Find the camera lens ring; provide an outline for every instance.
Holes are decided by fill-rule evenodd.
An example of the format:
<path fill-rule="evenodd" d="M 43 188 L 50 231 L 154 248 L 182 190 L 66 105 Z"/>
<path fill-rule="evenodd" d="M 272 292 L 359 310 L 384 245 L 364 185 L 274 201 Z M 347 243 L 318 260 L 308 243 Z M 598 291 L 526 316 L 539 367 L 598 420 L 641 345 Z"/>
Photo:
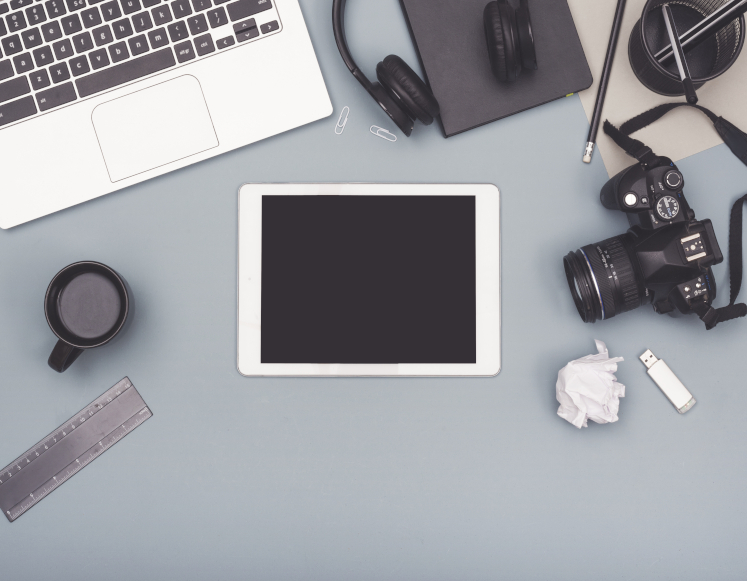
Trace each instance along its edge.
<path fill-rule="evenodd" d="M 584 322 L 591 323 L 601 320 L 605 320 L 643 305 L 648 294 L 644 285 L 642 273 L 638 264 L 634 242 L 629 233 L 580 248 L 564 257 L 564 265 L 570 290 L 578 311 Z"/>
<path fill-rule="evenodd" d="M 579 251 L 580 251 L 584 258 L 589 269 L 589 272 L 594 283 L 597 295 L 601 309 L 601 320 L 607 319 L 606 318 L 605 304 L 603 298 L 594 270 L 587 254 L 582 247 Z"/>
<path fill-rule="evenodd" d="M 564 259 L 564 267 L 570 291 L 578 312 L 584 322 L 593 323 L 604 317 L 604 306 L 599 295 L 592 270 L 586 258 L 580 251 L 570 252 Z"/>
<path fill-rule="evenodd" d="M 609 240 L 599 243 L 586 246 L 581 248 L 580 251 L 586 259 L 597 289 L 600 299 L 601 304 L 604 305 L 602 320 L 612 319 L 618 312 L 616 298 L 607 269 L 608 262 L 606 258 L 606 244 Z"/>

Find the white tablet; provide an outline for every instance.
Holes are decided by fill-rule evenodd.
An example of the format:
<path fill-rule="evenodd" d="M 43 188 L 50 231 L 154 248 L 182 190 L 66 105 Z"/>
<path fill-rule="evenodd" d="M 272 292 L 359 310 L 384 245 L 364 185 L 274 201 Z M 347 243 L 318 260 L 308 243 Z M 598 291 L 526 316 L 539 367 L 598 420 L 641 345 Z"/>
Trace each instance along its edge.
<path fill-rule="evenodd" d="M 499 191 L 494 185 L 306 184 L 246 184 L 239 191 L 238 298 L 238 371 L 245 376 L 491 376 L 500 372 L 501 360 Z"/>

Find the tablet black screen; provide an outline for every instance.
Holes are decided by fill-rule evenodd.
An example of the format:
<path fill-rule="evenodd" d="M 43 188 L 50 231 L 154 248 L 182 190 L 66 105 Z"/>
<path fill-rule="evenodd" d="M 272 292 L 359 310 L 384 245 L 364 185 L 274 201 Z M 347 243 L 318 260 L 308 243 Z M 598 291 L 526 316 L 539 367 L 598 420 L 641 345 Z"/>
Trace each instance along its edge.
<path fill-rule="evenodd" d="M 262 196 L 262 232 L 261 363 L 346 363 L 350 364 L 439 363 L 476 363 L 476 281 L 475 196 Z"/>

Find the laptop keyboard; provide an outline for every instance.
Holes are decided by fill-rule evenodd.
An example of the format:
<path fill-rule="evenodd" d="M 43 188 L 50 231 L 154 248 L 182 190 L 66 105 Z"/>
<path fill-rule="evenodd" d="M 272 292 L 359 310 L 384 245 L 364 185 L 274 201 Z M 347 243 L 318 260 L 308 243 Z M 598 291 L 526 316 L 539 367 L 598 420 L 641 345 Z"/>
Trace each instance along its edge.
<path fill-rule="evenodd" d="M 272 0 L 174 0 L 170 2 L 154 0 L 0 0 L 0 128 L 9 124 L 142 78 L 276 32 L 281 28 L 277 18 L 258 25 L 256 20 L 273 8 Z M 278 18 L 274 10 L 268 17 Z"/>

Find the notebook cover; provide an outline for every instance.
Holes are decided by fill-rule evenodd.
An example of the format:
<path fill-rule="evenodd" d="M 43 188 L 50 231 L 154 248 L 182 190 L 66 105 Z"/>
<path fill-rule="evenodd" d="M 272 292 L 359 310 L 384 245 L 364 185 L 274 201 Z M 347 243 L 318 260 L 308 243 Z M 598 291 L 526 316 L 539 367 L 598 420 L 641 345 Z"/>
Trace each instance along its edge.
<path fill-rule="evenodd" d="M 444 133 L 448 137 L 588 88 L 592 85 L 592 76 L 566 0 L 530 0 L 529 5 L 536 47 L 538 70 L 523 71 L 514 83 L 502 83 L 496 80 L 491 71 L 483 27 L 483 12 L 488 0 L 400 0 L 426 78 L 441 106 L 441 121 Z M 515 8 L 519 0 L 509 0 Z"/>

